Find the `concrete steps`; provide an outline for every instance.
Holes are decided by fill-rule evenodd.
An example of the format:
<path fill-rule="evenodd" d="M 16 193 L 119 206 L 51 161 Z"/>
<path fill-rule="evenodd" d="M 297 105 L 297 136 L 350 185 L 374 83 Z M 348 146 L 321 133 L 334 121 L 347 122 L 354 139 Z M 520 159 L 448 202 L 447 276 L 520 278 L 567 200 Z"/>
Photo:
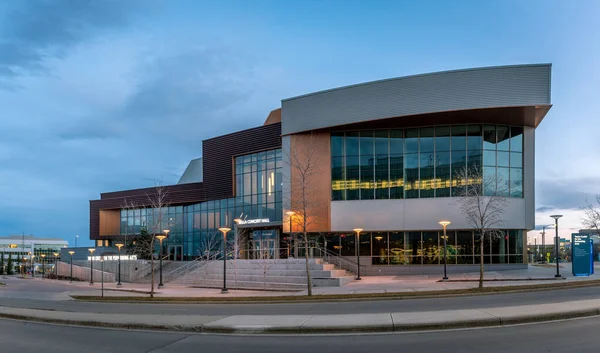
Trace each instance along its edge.
<path fill-rule="evenodd" d="M 306 266 L 305 259 L 271 259 L 267 260 L 227 260 L 227 287 L 243 289 L 279 290 L 305 290 L 307 285 Z M 223 280 L 223 260 L 208 262 L 177 278 L 170 279 L 168 283 L 181 284 L 202 287 L 221 288 Z M 353 281 L 355 277 L 344 270 L 338 269 L 333 264 L 323 263 L 321 259 L 309 259 L 309 267 L 313 286 L 317 287 L 328 286 L 342 286 Z"/>

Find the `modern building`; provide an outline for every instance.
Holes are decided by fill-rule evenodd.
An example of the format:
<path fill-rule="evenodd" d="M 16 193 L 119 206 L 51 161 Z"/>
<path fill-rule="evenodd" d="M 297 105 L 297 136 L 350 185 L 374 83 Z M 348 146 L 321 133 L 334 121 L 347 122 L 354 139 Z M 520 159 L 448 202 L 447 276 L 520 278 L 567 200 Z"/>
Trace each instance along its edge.
<path fill-rule="evenodd" d="M 99 200 L 90 200 L 90 237 L 99 246 L 110 246 L 127 236 L 134 237 L 145 227 L 160 220 L 160 228 L 171 230 L 163 248 L 174 259 L 189 260 L 221 247 L 219 227 L 234 227 L 235 239 L 242 239 L 241 246 L 229 245 L 252 257 L 254 253 L 267 251 L 269 257 L 297 256 L 290 236 L 298 233 L 305 217 L 312 246 L 323 247 L 342 257 L 356 257 L 355 228 L 362 228 L 358 248 L 361 263 L 366 264 L 365 274 L 423 273 L 438 271 L 443 258 L 440 220 L 449 220 L 447 244 L 448 263 L 455 268 L 476 268 L 479 261 L 479 238 L 456 204 L 457 191 L 466 184 L 481 182 L 460 180 L 456 173 L 464 167 L 478 168 L 486 177 L 496 177 L 500 184 L 484 191 L 489 194 L 500 193 L 507 201 L 502 228 L 504 236 L 484 244 L 485 263 L 496 269 L 520 267 L 527 261 L 526 232 L 534 228 L 534 198 L 535 130 L 551 107 L 551 64 L 537 64 L 459 70 L 388 79 L 321 91 L 283 100 L 280 107 L 270 113 L 262 126 L 213 138 L 203 141 L 202 158 L 193 160 L 177 185 L 165 186 L 167 206 L 158 212 L 150 207 L 157 188 L 150 188 L 102 193 Z M 301 178 L 310 173 L 305 192 L 301 192 Z M 309 173 L 297 167 L 312 165 Z"/>
<path fill-rule="evenodd" d="M 61 249 L 67 247 L 68 243 L 66 240 L 58 238 L 48 238 L 36 237 L 32 235 L 13 235 L 5 237 L 0 237 L 0 253 L 6 261 L 10 256 L 14 260 L 19 262 L 23 259 L 27 259 L 30 263 L 33 255 L 34 262 L 40 263 L 43 261 L 49 263 L 53 263 L 58 260 L 60 260 L 60 255 Z M 57 256 L 53 254 L 60 254 Z"/>

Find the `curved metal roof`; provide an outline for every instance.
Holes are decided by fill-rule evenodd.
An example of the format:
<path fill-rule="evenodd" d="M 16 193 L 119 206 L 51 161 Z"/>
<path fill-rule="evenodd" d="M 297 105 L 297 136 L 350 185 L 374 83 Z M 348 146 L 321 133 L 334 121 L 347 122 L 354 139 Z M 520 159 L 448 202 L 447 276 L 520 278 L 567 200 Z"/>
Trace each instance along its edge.
<path fill-rule="evenodd" d="M 532 65 L 502 66 L 449 71 L 381 80 L 327 90 L 282 100 L 282 135 L 389 118 L 464 110 L 510 107 L 533 107 L 541 110 L 542 118 L 551 104 L 551 64 L 536 64 Z"/>

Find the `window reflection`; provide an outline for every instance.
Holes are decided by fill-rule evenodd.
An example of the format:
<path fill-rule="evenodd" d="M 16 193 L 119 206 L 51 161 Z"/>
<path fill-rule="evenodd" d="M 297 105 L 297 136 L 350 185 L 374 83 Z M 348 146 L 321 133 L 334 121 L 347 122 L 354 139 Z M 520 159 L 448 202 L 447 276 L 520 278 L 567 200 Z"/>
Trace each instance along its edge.
<path fill-rule="evenodd" d="M 497 185 L 504 187 L 505 182 L 509 189 L 500 191 L 495 186 L 486 188 L 486 193 L 490 194 L 497 193 L 512 197 L 522 197 L 522 178 L 522 171 L 523 164 L 522 149 L 522 127 L 515 127 L 474 124 L 430 127 L 406 129 L 335 132 L 331 135 L 332 200 L 389 199 L 441 197 L 455 196 L 463 184 L 456 175 L 463 167 L 476 168 L 488 167 L 483 172 L 488 178 L 497 179 L 502 178 L 504 182 Z M 236 185 L 261 183 L 262 174 L 258 180 L 242 180 L 236 177 Z M 515 191 L 509 191 L 514 186 Z"/>

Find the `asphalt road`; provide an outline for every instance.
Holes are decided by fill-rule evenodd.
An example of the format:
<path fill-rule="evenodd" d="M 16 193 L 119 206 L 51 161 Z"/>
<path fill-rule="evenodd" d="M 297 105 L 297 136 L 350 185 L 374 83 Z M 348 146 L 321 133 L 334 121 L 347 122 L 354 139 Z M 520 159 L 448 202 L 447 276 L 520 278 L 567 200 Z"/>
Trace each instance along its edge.
<path fill-rule="evenodd" d="M 439 299 L 417 299 L 335 302 L 283 303 L 260 304 L 244 303 L 206 304 L 147 304 L 79 302 L 71 300 L 59 300 L 61 287 L 55 287 L 53 292 L 50 286 L 61 286 L 61 284 L 43 285 L 36 284 L 35 288 L 23 287 L 10 289 L 14 292 L 6 292 L 9 288 L 0 289 L 0 305 L 12 307 L 25 307 L 37 309 L 104 313 L 186 315 L 224 315 L 321 314 L 366 313 L 450 310 L 483 308 L 560 302 L 590 299 L 597 299 L 600 295 L 600 286 L 568 289 L 475 296 L 464 296 Z M 40 297 L 51 298 L 57 296 L 54 300 L 40 300 Z"/>
<path fill-rule="evenodd" d="M 149 352 L 217 352 L 221 353 L 240 352 L 342 352 L 346 353 L 386 351 L 452 353 L 477 352 L 495 353 L 526 352 L 531 353 L 540 352 L 571 353 L 594 352 L 598 351 L 597 333 L 600 328 L 600 318 L 590 318 L 548 323 L 494 328 L 414 333 L 319 336 L 236 336 L 130 331 L 54 325 L 5 320 L 0 320 L 0 352 L 5 353 L 37 353 L 42 352 L 79 353 L 124 352 L 128 353 Z"/>

